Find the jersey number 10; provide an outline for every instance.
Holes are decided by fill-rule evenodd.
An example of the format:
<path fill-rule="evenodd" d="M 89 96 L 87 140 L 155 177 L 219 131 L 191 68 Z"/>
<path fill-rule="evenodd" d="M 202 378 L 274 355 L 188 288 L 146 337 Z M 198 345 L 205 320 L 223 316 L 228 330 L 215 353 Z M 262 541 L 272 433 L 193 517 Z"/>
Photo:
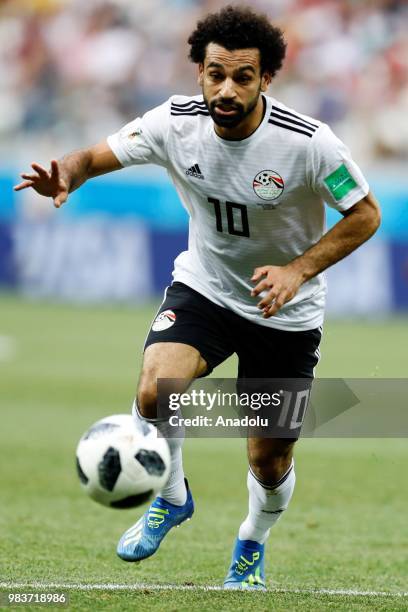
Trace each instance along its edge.
<path fill-rule="evenodd" d="M 226 208 L 227 224 L 228 233 L 231 235 L 240 236 L 250 238 L 247 206 L 227 201 L 225 204 Z M 214 205 L 216 221 L 216 228 L 218 232 L 224 232 L 221 206 L 221 202 L 217 199 L 213 198 L 208 198 L 208 202 Z M 238 211 L 239 212 L 234 215 L 234 211 Z M 237 221 L 240 227 L 236 227 Z M 240 216 L 240 220 L 236 218 Z"/>

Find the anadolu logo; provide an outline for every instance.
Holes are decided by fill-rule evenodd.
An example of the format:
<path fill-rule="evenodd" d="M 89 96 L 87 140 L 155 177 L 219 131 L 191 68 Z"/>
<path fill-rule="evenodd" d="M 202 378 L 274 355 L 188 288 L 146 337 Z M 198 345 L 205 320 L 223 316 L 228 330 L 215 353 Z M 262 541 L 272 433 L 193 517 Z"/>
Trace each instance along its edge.
<path fill-rule="evenodd" d="M 253 188 L 257 196 L 263 200 L 270 201 L 277 199 L 284 192 L 284 182 L 282 177 L 276 172 L 272 170 L 263 170 L 256 175 L 253 182 Z M 271 207 L 273 208 L 279 204 L 277 203 Z"/>
<path fill-rule="evenodd" d="M 176 319 L 176 314 L 171 310 L 165 310 L 157 316 L 152 326 L 152 331 L 162 331 L 167 329 L 171 327 L 175 323 Z"/>

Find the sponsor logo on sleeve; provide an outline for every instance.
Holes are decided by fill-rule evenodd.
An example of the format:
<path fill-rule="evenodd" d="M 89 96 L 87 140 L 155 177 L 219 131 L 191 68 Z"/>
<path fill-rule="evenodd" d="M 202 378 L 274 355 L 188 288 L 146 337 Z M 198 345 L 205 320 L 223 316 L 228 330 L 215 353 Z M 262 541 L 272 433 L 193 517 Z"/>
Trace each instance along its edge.
<path fill-rule="evenodd" d="M 351 191 L 358 185 L 345 165 L 343 163 L 341 166 L 326 178 L 325 177 L 324 182 L 332 195 L 336 201 L 340 201 Z"/>
<path fill-rule="evenodd" d="M 138 136 L 142 135 L 143 131 L 141 128 L 136 128 L 134 131 L 129 134 L 128 133 L 128 138 L 131 140 L 135 139 Z"/>

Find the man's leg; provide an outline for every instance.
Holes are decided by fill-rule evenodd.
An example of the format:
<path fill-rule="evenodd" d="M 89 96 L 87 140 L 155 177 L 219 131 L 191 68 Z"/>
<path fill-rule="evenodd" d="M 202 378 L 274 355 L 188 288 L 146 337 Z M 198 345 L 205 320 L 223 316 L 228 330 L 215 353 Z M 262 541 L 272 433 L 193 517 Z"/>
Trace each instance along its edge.
<path fill-rule="evenodd" d="M 157 379 L 186 379 L 185 387 L 191 379 L 208 374 L 234 352 L 230 342 L 226 336 L 225 309 L 218 306 L 194 290 L 180 282 L 175 282 L 166 290 L 165 298 L 153 323 L 146 340 L 143 366 L 133 412 L 136 420 L 143 428 L 143 421 L 149 421 L 157 426 L 168 440 L 171 454 L 171 469 L 170 478 L 161 492 L 138 522 L 129 529 L 122 537 L 117 548 L 118 555 L 123 559 L 129 561 L 138 561 L 154 554 L 168 530 L 192 516 L 194 508 L 192 497 L 183 473 L 181 448 L 183 435 L 175 435 L 174 428 L 170 428 L 167 419 L 160 418 L 163 397 L 160 397 L 160 407 L 158 403 Z M 165 393 L 185 391 L 178 383 L 174 383 L 172 390 Z"/>
<path fill-rule="evenodd" d="M 295 476 L 293 460 L 293 447 L 296 440 L 248 438 L 248 457 L 250 466 L 247 479 L 247 483 L 249 494 L 249 509 L 247 517 L 241 525 L 235 545 L 230 569 L 224 583 L 224 588 L 231 589 L 254 589 L 265 590 L 264 565 L 264 545 L 268 537 L 270 529 L 279 519 L 288 506 L 295 486 Z"/>
<path fill-rule="evenodd" d="M 250 467 L 247 480 L 249 495 L 249 511 L 247 517 L 241 525 L 239 531 L 239 540 L 251 540 L 263 545 L 269 534 L 269 530 L 278 520 L 287 507 L 292 496 L 295 484 L 295 473 L 293 459 L 294 440 L 286 439 L 248 438 L 248 458 Z"/>
<path fill-rule="evenodd" d="M 294 490 L 295 482 L 295 474 L 293 460 L 293 450 L 296 439 L 300 432 L 300 427 L 291 431 L 292 438 L 284 438 L 284 434 L 279 438 L 248 438 L 248 457 L 250 467 L 247 480 L 249 495 L 249 511 L 239 530 L 233 553 L 232 562 L 224 584 L 224 588 L 245 589 L 265 589 L 264 568 L 264 545 L 268 537 L 270 528 L 274 525 L 288 506 Z M 321 337 L 321 330 L 317 329 L 304 332 L 290 332 L 266 328 L 259 325 L 247 324 L 241 326 L 240 346 L 237 352 L 240 360 L 238 377 L 245 386 L 250 379 L 257 379 L 248 386 L 257 386 L 259 379 L 263 379 L 261 387 L 275 384 L 274 379 L 281 381 L 283 386 L 277 387 L 286 389 L 283 380 L 291 379 L 290 390 L 304 391 L 309 388 L 318 359 L 318 348 Z M 280 417 L 279 413 L 274 415 L 274 421 Z M 293 379 L 298 380 L 294 385 Z"/>
<path fill-rule="evenodd" d="M 170 475 L 164 488 L 145 513 L 133 526 L 124 533 L 118 544 L 117 553 L 123 560 L 137 562 L 154 554 L 159 547 L 161 542 L 171 528 L 179 525 L 190 517 L 194 510 L 193 500 L 183 473 L 181 446 L 183 442 L 182 437 L 173 437 L 167 419 L 157 418 L 158 397 L 157 379 L 185 379 L 190 380 L 205 373 L 208 366 L 197 349 L 186 344 L 169 342 L 153 344 L 146 348 L 136 401 L 133 410 L 134 417 L 142 429 L 144 420 L 156 426 L 168 442 L 171 456 Z M 179 393 L 185 389 L 177 389 Z"/>
<path fill-rule="evenodd" d="M 170 477 L 159 495 L 165 500 L 176 505 L 184 505 L 187 495 L 182 464 L 182 451 L 183 437 L 172 437 L 167 421 L 157 420 L 157 379 L 163 378 L 172 379 L 185 379 L 190 380 L 204 374 L 207 369 L 207 364 L 196 349 L 188 345 L 177 343 L 158 343 L 149 346 L 146 350 L 137 393 L 137 405 L 134 406 L 133 413 L 136 420 L 143 418 L 157 427 L 163 436 L 167 438 L 171 456 Z M 186 389 L 179 389 L 180 393 Z"/>

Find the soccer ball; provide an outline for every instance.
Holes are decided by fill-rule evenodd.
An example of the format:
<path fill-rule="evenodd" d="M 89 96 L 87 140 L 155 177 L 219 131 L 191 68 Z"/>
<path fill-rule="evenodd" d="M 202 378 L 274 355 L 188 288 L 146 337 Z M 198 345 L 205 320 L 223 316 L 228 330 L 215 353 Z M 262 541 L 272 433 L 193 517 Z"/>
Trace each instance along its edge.
<path fill-rule="evenodd" d="M 143 423 L 144 431 L 137 428 L 131 415 L 120 414 L 107 417 L 95 423 L 80 439 L 76 452 L 76 466 L 82 488 L 92 499 L 101 504 L 115 508 L 130 508 L 138 506 L 147 501 L 163 487 L 168 479 L 170 467 L 170 453 L 166 439 L 157 437 L 157 430 L 148 423 Z"/>

